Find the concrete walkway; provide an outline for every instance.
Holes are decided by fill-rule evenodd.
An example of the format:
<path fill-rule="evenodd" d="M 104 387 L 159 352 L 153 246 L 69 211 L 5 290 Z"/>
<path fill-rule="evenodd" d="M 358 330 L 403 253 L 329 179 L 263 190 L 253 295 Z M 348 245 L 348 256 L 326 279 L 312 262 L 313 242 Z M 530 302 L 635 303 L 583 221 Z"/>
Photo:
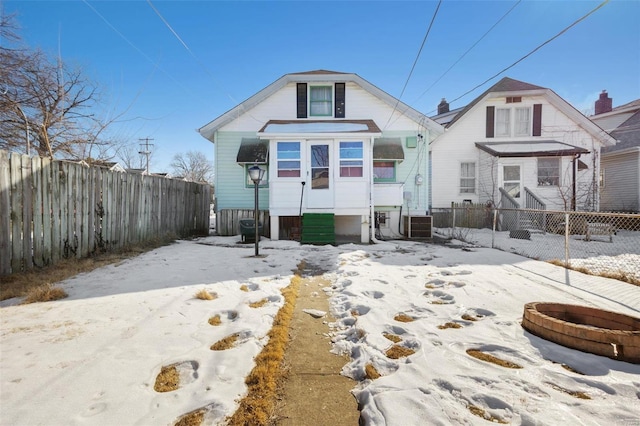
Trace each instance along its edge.
<path fill-rule="evenodd" d="M 284 399 L 277 415 L 279 425 L 358 425 L 359 414 L 355 397 L 349 392 L 357 384 L 350 379 L 340 375 L 341 368 L 349 359 L 330 353 L 331 343 L 326 334 L 330 331 L 327 323 L 334 320 L 328 315 L 322 318 L 315 318 L 302 310 L 312 309 L 329 312 L 328 297 L 322 289 L 332 284 L 316 272 L 303 277 L 291 325 L 291 342 L 285 358 L 289 371 L 284 387 Z"/>

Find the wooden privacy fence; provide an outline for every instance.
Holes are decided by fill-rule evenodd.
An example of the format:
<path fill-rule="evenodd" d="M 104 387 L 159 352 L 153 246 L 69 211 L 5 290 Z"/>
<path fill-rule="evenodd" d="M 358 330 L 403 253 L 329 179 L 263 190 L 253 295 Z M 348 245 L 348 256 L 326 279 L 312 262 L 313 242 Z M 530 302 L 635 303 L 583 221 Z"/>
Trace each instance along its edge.
<path fill-rule="evenodd" d="M 209 229 L 209 208 L 212 190 L 209 185 L 146 175 L 114 172 L 98 167 L 88 167 L 74 163 L 27 156 L 0 150 L 0 276 L 53 264 L 63 258 L 82 258 L 98 251 L 104 251 L 171 235 L 183 236 L 207 234 Z"/>

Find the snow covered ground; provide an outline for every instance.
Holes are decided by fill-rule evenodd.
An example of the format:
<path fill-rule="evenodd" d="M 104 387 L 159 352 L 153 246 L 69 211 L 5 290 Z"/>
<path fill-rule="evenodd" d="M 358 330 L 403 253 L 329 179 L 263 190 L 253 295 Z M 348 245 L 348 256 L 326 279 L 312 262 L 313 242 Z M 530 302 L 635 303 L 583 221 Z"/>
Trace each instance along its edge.
<path fill-rule="evenodd" d="M 194 241 L 182 241 L 61 283 L 70 296 L 62 301 L 16 306 L 16 300 L 4 301 L 0 310 L 0 424 L 15 425 L 151 425 L 170 425 L 183 413 L 206 406 L 208 424 L 218 424 L 235 409 L 235 401 L 245 393 L 244 377 L 252 368 L 252 358 L 261 350 L 274 315 L 284 302 L 279 290 L 287 285 L 298 262 L 302 259 L 325 270 L 333 285 L 324 289 L 331 298 L 334 350 L 352 355 L 342 373 L 356 380 L 354 391 L 368 425 L 443 424 L 485 424 L 482 414 L 513 424 L 540 425 L 546 424 L 633 425 L 640 421 L 640 366 L 568 349 L 532 336 L 519 326 L 525 302 L 546 301 L 580 304 L 640 316 L 640 287 L 609 279 L 586 275 L 503 251 L 459 245 L 455 248 L 409 241 L 393 241 L 374 245 L 302 246 L 295 242 L 262 240 L 260 247 L 261 258 L 253 258 L 253 245 L 238 245 L 239 237 L 209 237 Z M 152 387 L 161 367 L 178 362 L 183 386 L 174 392 L 158 393 Z M 522 369 L 508 369 L 468 356 L 466 349 L 478 349 L 520 365 Z M 415 354 L 399 359 L 389 359 L 384 352 L 393 345 L 382 333 L 394 334 Z M 237 347 L 224 351 L 210 351 L 211 344 L 236 332 L 240 337 Z M 364 379 L 366 364 L 371 364 L 383 376 L 375 380 Z M 201 288 L 218 294 L 211 302 L 193 298 Z M 414 322 L 399 322 L 393 318 L 401 313 L 413 318 Z M 223 322 L 212 327 L 207 320 L 218 313 Z M 248 303 L 268 299 L 265 306 L 253 309 Z M 458 323 L 461 328 L 437 328 L 448 322 Z M 580 399 L 566 392 L 582 392 L 591 399 Z"/>

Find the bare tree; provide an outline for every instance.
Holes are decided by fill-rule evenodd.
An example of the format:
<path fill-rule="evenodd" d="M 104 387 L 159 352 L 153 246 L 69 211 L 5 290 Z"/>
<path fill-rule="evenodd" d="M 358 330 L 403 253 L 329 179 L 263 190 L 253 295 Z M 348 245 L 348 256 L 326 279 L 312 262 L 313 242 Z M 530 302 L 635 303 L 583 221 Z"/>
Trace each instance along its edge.
<path fill-rule="evenodd" d="M 107 136 L 106 129 L 124 114 L 99 116 L 100 104 L 98 86 L 85 75 L 81 68 L 73 67 L 59 59 L 52 59 L 40 50 L 13 49 L 0 47 L 0 135 L 0 148 L 18 152 L 27 152 L 31 150 L 41 156 L 74 158 L 88 160 L 96 159 L 107 160 L 113 157 L 116 141 Z M 3 41 L 18 43 L 17 28 L 12 17 L 2 17 L 0 24 L 0 36 Z"/>
<path fill-rule="evenodd" d="M 146 157 L 140 153 L 140 148 L 138 144 L 127 144 L 119 147 L 116 152 L 116 157 L 120 160 L 122 165 L 127 169 L 142 169 L 146 167 Z M 153 150 L 149 155 L 149 161 L 151 164 L 153 157 Z"/>
<path fill-rule="evenodd" d="M 213 165 L 202 152 L 193 151 L 189 151 L 185 154 L 179 153 L 174 156 L 170 165 L 173 169 L 174 175 L 181 176 L 187 180 L 197 182 L 206 182 L 213 183 Z"/>

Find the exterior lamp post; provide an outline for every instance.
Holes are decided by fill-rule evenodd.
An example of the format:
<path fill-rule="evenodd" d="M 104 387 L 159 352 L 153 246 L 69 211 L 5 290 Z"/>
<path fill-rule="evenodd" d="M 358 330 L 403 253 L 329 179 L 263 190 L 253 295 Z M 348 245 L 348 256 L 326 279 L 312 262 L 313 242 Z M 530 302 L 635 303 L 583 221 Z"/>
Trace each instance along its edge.
<path fill-rule="evenodd" d="M 258 190 L 259 184 L 263 177 L 266 170 L 260 168 L 256 164 L 248 169 L 249 177 L 253 181 L 255 190 L 255 209 L 254 218 L 255 232 L 254 236 L 255 244 L 255 256 L 257 257 L 259 254 L 258 244 L 259 238 L 258 226 L 259 212 L 259 203 Z"/>

